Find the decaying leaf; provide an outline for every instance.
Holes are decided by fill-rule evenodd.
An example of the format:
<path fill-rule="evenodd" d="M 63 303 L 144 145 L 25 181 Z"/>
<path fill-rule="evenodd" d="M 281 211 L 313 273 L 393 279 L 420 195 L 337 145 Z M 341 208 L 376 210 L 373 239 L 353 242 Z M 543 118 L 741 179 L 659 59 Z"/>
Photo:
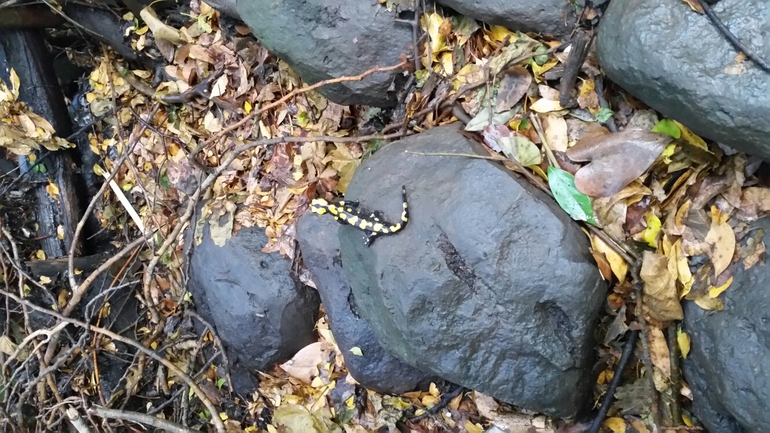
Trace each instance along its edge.
<path fill-rule="evenodd" d="M 661 329 L 655 326 L 650 326 L 648 329 L 648 343 L 651 361 L 654 366 L 667 378 L 671 378 L 671 369 L 669 349 L 664 335 Z"/>
<path fill-rule="evenodd" d="M 279 366 L 290 375 L 302 381 L 307 384 L 311 384 L 313 379 L 319 374 L 318 365 L 334 361 L 335 351 L 334 345 L 326 341 L 319 341 L 304 347 L 298 352 L 288 361 Z"/>
<path fill-rule="evenodd" d="M 612 134 L 587 136 L 567 151 L 568 157 L 576 162 L 591 161 L 575 174 L 575 183 L 578 190 L 589 196 L 600 197 L 605 197 L 613 195 L 645 172 L 660 154 L 672 138 L 668 135 L 641 130 L 631 129 Z"/>
<path fill-rule="evenodd" d="M 518 66 L 514 66 L 504 71 L 504 75 L 500 83 L 497 95 L 495 107 L 495 113 L 499 113 L 510 109 L 523 98 L 530 86 L 532 80 L 532 76 L 524 67 Z"/>
<path fill-rule="evenodd" d="M 715 275 L 720 275 L 728 267 L 732 260 L 735 250 L 736 242 L 735 235 L 731 226 L 726 222 L 719 223 L 716 221 L 712 221 L 711 227 L 705 239 L 705 240 L 711 247 L 707 252 L 713 264 Z"/>
<path fill-rule="evenodd" d="M 675 282 L 674 272 L 676 272 L 676 263 L 670 263 L 667 257 L 650 251 L 645 251 L 644 254 L 640 276 L 644 282 L 644 304 L 652 317 L 659 321 L 681 320 L 683 316 L 683 311 L 680 303 Z"/>

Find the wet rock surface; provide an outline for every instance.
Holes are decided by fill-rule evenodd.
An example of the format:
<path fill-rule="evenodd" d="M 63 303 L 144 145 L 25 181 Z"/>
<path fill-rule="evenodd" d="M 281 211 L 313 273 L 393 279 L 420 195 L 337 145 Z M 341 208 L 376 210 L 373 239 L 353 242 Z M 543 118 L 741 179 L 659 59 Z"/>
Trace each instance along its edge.
<path fill-rule="evenodd" d="M 666 116 L 678 120 L 701 136 L 766 159 L 770 159 L 770 110 L 770 75 L 748 60 L 741 65 L 735 63 L 736 51 L 706 16 L 692 12 L 685 2 L 649 0 L 614 0 L 610 4 L 600 24 L 597 40 L 597 54 L 606 75 L 630 93 Z M 764 60 L 770 58 L 770 46 L 767 42 L 767 35 L 770 31 L 770 2 L 762 0 L 722 0 L 711 7 L 733 33 Z"/>
<path fill-rule="evenodd" d="M 685 304 L 685 329 L 691 336 L 691 353 L 683 363 L 684 375 L 693 392 L 693 410 L 711 433 L 753 433 L 766 432 L 770 423 L 770 289 L 770 267 L 765 263 L 760 263 L 745 271 L 741 262 L 738 266 L 732 284 L 721 296 L 725 305 L 724 311 L 707 312 L 688 300 Z M 770 243 L 770 219 L 765 218 L 756 223 L 754 228 L 764 232 L 764 244 Z"/>
<path fill-rule="evenodd" d="M 576 18 L 574 8 L 568 1 L 560 0 L 541 0 L 533 1 L 511 0 L 437 0 L 441 4 L 447 6 L 462 14 L 490 24 L 495 24 L 504 26 L 511 30 L 526 32 L 534 32 L 556 36 L 561 36 L 569 34 L 575 26 Z"/>
<path fill-rule="evenodd" d="M 402 233 L 380 238 L 370 247 L 363 246 L 362 231 L 347 226 L 339 228 L 343 267 L 348 275 L 359 314 L 369 322 L 375 335 L 385 349 L 410 365 L 524 408 L 559 417 L 573 417 L 591 400 L 593 345 L 593 329 L 606 289 L 588 249 L 588 239 L 574 222 L 546 195 L 493 162 L 460 157 L 433 157 L 404 153 L 408 150 L 418 152 L 483 153 L 479 146 L 460 135 L 456 124 L 433 129 L 386 146 L 358 168 L 346 196 L 351 200 L 359 199 L 364 208 L 382 211 L 391 221 L 399 217 L 401 206 L 400 185 L 406 185 L 412 217 Z"/>
<path fill-rule="evenodd" d="M 307 212 L 299 221 L 297 229 L 298 238 L 304 262 L 312 276 L 317 287 L 335 339 L 344 357 L 347 368 L 356 381 L 367 388 L 383 393 L 400 394 L 417 389 L 436 380 L 430 374 L 424 373 L 402 362 L 395 357 L 384 351 L 377 341 L 369 324 L 360 315 L 351 291 L 350 284 L 342 267 L 338 234 L 341 225 L 331 218 L 326 218 Z M 355 346 L 361 350 L 362 356 L 355 355 L 351 351 Z"/>
<path fill-rule="evenodd" d="M 349 75 L 358 75 L 376 66 L 382 67 L 400 64 L 402 53 L 412 57 L 412 30 L 409 25 L 395 22 L 397 15 L 376 2 L 333 0 L 238 0 L 237 4 L 240 17 L 251 29 L 253 33 L 268 49 L 290 65 L 309 85 L 322 80 Z M 395 93 L 394 80 L 401 75 L 399 71 L 374 73 L 360 81 L 353 81 L 323 87 L 318 91 L 332 101 L 341 105 L 359 104 L 375 106 L 390 106 L 395 104 Z"/>
<path fill-rule="evenodd" d="M 202 245 L 195 246 L 191 257 L 189 289 L 193 296 L 198 313 L 213 326 L 227 348 L 231 366 L 243 371 L 268 370 L 276 363 L 290 359 L 299 350 L 317 339 L 314 328 L 320 302 L 316 291 L 301 284 L 292 277 L 291 262 L 277 254 L 267 254 L 260 251 L 268 241 L 263 228 L 243 228 L 222 247 L 215 245 L 209 234 L 209 228 L 206 224 Z M 254 391 L 254 385 L 243 379 L 235 391 L 247 395 Z"/>

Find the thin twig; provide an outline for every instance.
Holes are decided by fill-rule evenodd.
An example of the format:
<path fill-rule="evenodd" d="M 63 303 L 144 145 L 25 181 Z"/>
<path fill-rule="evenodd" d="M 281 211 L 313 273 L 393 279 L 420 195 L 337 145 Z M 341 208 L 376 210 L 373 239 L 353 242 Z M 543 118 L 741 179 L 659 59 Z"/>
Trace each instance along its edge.
<path fill-rule="evenodd" d="M 739 51 L 744 53 L 747 57 L 753 61 L 762 69 L 766 72 L 770 73 L 770 64 L 769 64 L 752 50 L 747 47 L 741 40 L 732 33 L 711 8 L 706 1 L 699 1 L 704 11 L 712 23 L 729 42 Z"/>
<path fill-rule="evenodd" d="M 122 410 L 110 409 L 98 406 L 94 406 L 88 409 L 87 413 L 103 418 L 118 419 L 135 423 L 149 425 L 161 430 L 178 433 L 195 433 L 195 431 L 176 423 L 143 413 Z M 216 413 L 212 417 L 219 417 Z"/>
<path fill-rule="evenodd" d="M 639 335 L 639 331 L 633 329 L 629 334 L 619 361 L 615 368 L 613 377 L 603 398 L 601 406 L 592 423 L 587 433 L 598 433 L 611 405 L 614 395 L 621 380 L 622 375 L 630 359 L 635 347 Z"/>
<path fill-rule="evenodd" d="M 264 112 L 280 105 L 292 98 L 296 96 L 316 89 L 328 85 L 351 81 L 359 81 L 367 76 L 377 72 L 387 72 L 401 68 L 407 64 L 405 60 L 396 65 L 385 67 L 375 67 L 358 75 L 352 76 L 345 76 L 332 79 L 324 80 L 309 86 L 295 89 L 283 97 L 252 112 L 239 121 L 222 129 L 221 131 L 199 145 L 188 157 L 192 159 L 204 148 L 224 136 L 228 133 L 242 126 Z"/>
<path fill-rule="evenodd" d="M 217 409 L 195 381 L 193 380 L 173 363 L 136 341 L 125 337 L 111 331 L 79 320 L 64 316 L 59 313 L 49 309 L 41 307 L 8 291 L 0 289 L 0 295 L 4 295 L 9 297 L 18 303 L 23 304 L 34 310 L 56 318 L 60 320 L 90 331 L 99 333 L 112 339 L 133 347 L 153 359 L 162 364 L 168 369 L 173 372 L 189 386 L 209 411 L 211 415 L 211 421 L 214 425 L 218 433 L 225 433 L 225 427 L 218 415 Z"/>

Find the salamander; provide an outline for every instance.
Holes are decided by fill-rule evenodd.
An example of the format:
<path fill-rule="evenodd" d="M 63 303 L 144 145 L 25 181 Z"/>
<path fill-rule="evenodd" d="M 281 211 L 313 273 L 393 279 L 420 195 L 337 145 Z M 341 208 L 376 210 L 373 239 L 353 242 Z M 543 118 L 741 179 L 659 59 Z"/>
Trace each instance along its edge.
<path fill-rule="evenodd" d="M 310 209 L 312 212 L 319 215 L 330 214 L 340 223 L 344 225 L 350 225 L 359 229 L 365 232 L 364 239 L 365 245 L 371 246 L 377 236 L 388 235 L 395 234 L 404 229 L 409 219 L 409 212 L 405 186 L 402 186 L 402 209 L 401 218 L 398 223 L 392 223 L 385 221 L 381 212 L 375 211 L 368 214 L 360 209 L 358 201 L 347 201 L 343 200 L 332 202 L 319 198 L 315 199 L 311 202 Z"/>

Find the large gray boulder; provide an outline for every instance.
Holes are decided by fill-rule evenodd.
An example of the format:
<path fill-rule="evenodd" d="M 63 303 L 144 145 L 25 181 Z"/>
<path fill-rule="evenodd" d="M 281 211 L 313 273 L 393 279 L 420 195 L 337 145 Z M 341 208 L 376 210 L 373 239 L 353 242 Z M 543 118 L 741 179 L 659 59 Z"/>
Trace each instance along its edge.
<path fill-rule="evenodd" d="M 668 117 L 678 120 L 699 135 L 748 153 L 770 160 L 770 91 L 770 75 L 747 59 L 744 73 L 738 73 L 734 60 L 738 53 L 705 16 L 692 12 L 687 4 L 679 0 L 613 0 L 609 5 L 599 27 L 597 53 L 604 72 L 628 92 Z M 767 36 L 770 32 L 770 2 L 763 0 L 722 0 L 712 7 L 728 28 L 758 55 L 770 59 L 770 47 Z"/>
<path fill-rule="evenodd" d="M 370 248 L 363 244 L 361 230 L 347 226 L 340 228 L 342 263 L 351 285 L 359 314 L 369 322 L 381 346 L 406 363 L 447 380 L 480 391 L 517 406 L 558 417 L 572 417 L 592 400 L 593 328 L 607 289 L 588 250 L 588 238 L 551 198 L 495 163 L 462 157 L 415 155 L 405 151 L 485 154 L 480 146 L 461 135 L 456 124 L 436 128 L 388 145 L 363 163 L 357 170 L 346 197 L 359 200 L 364 208 L 381 211 L 391 220 L 397 220 L 401 210 L 401 185 L 406 185 L 412 217 L 403 232 L 379 238 Z"/>
<path fill-rule="evenodd" d="M 376 66 L 384 67 L 399 64 L 402 53 L 412 57 L 412 31 L 411 26 L 395 22 L 396 12 L 390 12 L 376 1 L 346 0 L 237 0 L 238 11 L 242 19 L 266 48 L 288 63 L 305 81 L 311 84 L 323 80 L 343 76 L 360 74 Z M 403 71 L 377 72 L 359 81 L 353 81 L 323 87 L 318 91 L 335 103 L 346 105 L 358 104 L 384 107 L 395 104 L 395 88 L 391 89 L 394 81 Z"/>
<path fill-rule="evenodd" d="M 566 0 L 437 0 L 438 3 L 445 5 L 466 16 L 483 21 L 487 23 L 501 25 L 515 31 L 532 32 L 556 36 L 563 36 L 572 31 L 576 23 L 575 6 Z"/>
<path fill-rule="evenodd" d="M 745 271 L 742 264 L 738 265 L 732 284 L 721 296 L 725 305 L 724 311 L 714 312 L 705 311 L 689 300 L 685 305 L 685 327 L 691 338 L 691 353 L 683 363 L 684 375 L 693 393 L 693 409 L 710 433 L 754 433 L 767 432 L 770 425 L 770 267 L 765 263 L 760 263 Z M 764 219 L 754 225 L 753 229 L 764 230 L 764 245 L 770 244 L 770 219 Z"/>
<path fill-rule="evenodd" d="M 377 341 L 369 324 L 360 315 L 347 278 L 342 267 L 338 232 L 341 226 L 331 218 L 323 218 L 308 212 L 300 218 L 297 227 L 297 236 L 303 260 L 315 283 L 328 318 L 331 330 L 345 360 L 345 364 L 352 376 L 363 386 L 381 393 L 400 394 L 429 385 L 431 381 L 436 382 L 437 378 L 413 368 L 383 350 Z M 362 355 L 356 355 L 350 351 L 356 347 L 360 349 Z"/>
<path fill-rule="evenodd" d="M 275 363 L 290 359 L 297 351 L 316 340 L 314 328 L 319 311 L 320 301 L 316 291 L 303 285 L 293 278 L 291 262 L 277 254 L 267 254 L 260 251 L 268 241 L 263 228 L 243 228 L 221 248 L 212 241 L 208 224 L 206 224 L 202 243 L 194 248 L 191 256 L 189 289 L 199 314 L 211 324 L 227 348 L 231 366 L 239 372 L 233 375 L 236 391 L 247 396 L 256 389 L 247 377 L 257 370 L 265 371 L 272 368 Z"/>

